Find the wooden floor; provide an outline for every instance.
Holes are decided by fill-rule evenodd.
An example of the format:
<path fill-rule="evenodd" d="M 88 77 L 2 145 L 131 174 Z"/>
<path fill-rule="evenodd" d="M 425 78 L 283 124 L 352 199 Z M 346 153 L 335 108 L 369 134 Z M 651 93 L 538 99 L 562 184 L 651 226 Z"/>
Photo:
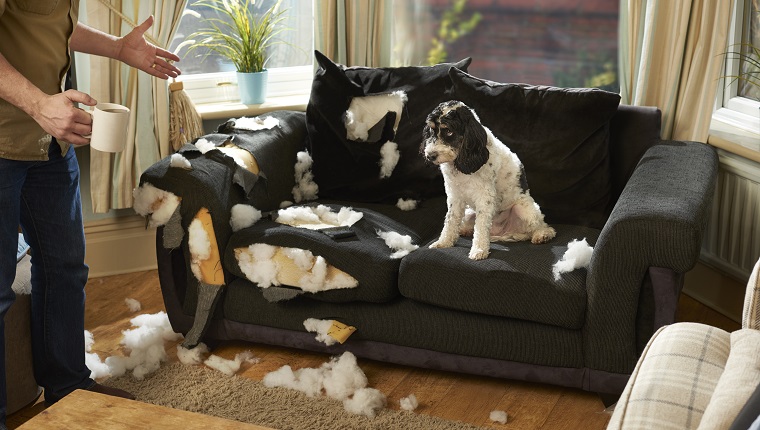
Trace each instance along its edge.
<path fill-rule="evenodd" d="M 421 403 L 416 412 L 502 429 L 604 429 L 610 417 L 597 395 L 577 390 L 545 385 L 458 374 L 392 365 L 360 359 L 359 364 L 366 374 L 371 387 L 378 389 L 387 395 L 389 407 L 398 409 L 399 399 L 413 393 Z M 153 313 L 164 310 L 157 274 L 154 270 L 143 272 L 92 279 L 87 284 L 87 304 L 85 327 L 93 333 L 95 341 L 93 350 L 103 358 L 120 353 L 121 331 L 131 328 L 129 320 L 137 314 L 129 311 L 124 300 L 131 297 L 143 304 L 140 313 Z M 239 351 L 250 350 L 262 361 L 244 369 L 240 375 L 259 380 L 267 373 L 287 364 L 294 368 L 318 366 L 329 358 L 325 355 L 261 345 L 230 342 L 222 345 L 215 350 L 215 354 L 232 359 Z M 683 294 L 680 301 L 678 320 L 700 322 L 733 331 L 739 328 L 739 324 L 708 308 Z M 41 400 L 35 404 L 8 417 L 8 428 L 13 429 L 45 409 Z M 505 410 L 510 417 L 506 426 L 489 422 L 489 413 L 493 410 Z M 176 347 L 167 344 L 167 350 L 172 360 L 176 360 Z"/>

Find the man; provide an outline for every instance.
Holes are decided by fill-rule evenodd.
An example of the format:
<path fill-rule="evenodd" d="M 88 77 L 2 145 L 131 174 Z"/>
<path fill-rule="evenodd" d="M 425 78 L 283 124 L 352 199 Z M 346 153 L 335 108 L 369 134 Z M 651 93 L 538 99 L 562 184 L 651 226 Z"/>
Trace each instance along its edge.
<path fill-rule="evenodd" d="M 96 384 L 89 376 L 84 357 L 84 288 L 89 270 L 84 263 L 84 237 L 79 186 L 79 171 L 73 146 L 88 145 L 92 121 L 90 114 L 79 108 L 76 103 L 93 107 L 97 102 L 87 94 L 73 90 L 62 91 L 62 82 L 70 66 L 70 51 L 76 51 L 113 58 L 160 78 L 176 77 L 180 72 L 170 61 L 179 61 L 178 57 L 145 41 L 143 35 L 153 24 L 152 16 L 123 38 L 115 37 L 78 23 L 79 0 L 0 0 L 0 429 L 5 429 L 6 407 L 5 350 L 3 318 L 15 297 L 11 288 L 15 275 L 15 253 L 20 225 L 31 248 L 32 264 L 32 335 L 35 378 L 45 391 L 45 401 L 52 404 L 75 389 L 87 389 L 113 395 L 131 396 L 125 392 Z"/>

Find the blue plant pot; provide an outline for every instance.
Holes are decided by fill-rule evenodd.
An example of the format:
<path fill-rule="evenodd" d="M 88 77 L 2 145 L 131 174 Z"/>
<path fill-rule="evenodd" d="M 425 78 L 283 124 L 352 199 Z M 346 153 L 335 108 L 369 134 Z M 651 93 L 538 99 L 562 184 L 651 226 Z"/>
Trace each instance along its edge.
<path fill-rule="evenodd" d="M 241 101 L 245 105 L 260 104 L 264 102 L 266 98 L 268 74 L 268 72 L 265 68 L 262 72 L 248 73 L 237 72 L 238 87 Z"/>

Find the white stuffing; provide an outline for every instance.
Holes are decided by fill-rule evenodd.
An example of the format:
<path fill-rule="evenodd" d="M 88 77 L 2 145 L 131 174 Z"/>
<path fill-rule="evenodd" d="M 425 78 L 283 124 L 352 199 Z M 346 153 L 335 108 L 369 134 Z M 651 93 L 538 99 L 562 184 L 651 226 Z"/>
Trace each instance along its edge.
<path fill-rule="evenodd" d="M 260 117 L 243 117 L 235 119 L 235 124 L 234 128 L 255 131 L 266 129 L 271 129 L 275 127 L 279 127 L 280 123 L 279 119 L 269 116 L 264 118 Z"/>
<path fill-rule="evenodd" d="M 88 330 L 84 330 L 85 348 L 85 352 L 91 352 L 92 348 L 94 344 L 94 338 L 93 334 L 89 331 Z"/>
<path fill-rule="evenodd" d="M 318 186 L 314 181 L 314 177 L 311 171 L 313 160 L 309 153 L 305 151 L 297 152 L 297 160 L 295 166 L 295 171 L 294 175 L 296 185 L 293 187 L 292 192 L 295 202 L 298 203 L 302 201 L 314 200 L 317 198 L 318 190 Z"/>
<path fill-rule="evenodd" d="M 345 352 L 339 357 L 334 357 L 327 363 L 322 364 L 319 368 L 304 368 L 294 371 L 287 365 L 265 375 L 262 381 L 266 387 L 280 387 L 298 390 L 311 397 L 317 396 L 324 392 L 327 396 L 344 402 L 344 408 L 349 412 L 374 417 L 376 410 L 382 408 L 385 404 L 385 396 L 377 390 L 367 388 L 368 381 L 365 374 L 358 366 L 356 358 L 351 352 Z"/>
<path fill-rule="evenodd" d="M 170 158 L 170 167 L 179 168 L 188 170 L 192 169 L 191 162 L 180 153 L 173 153 Z"/>
<path fill-rule="evenodd" d="M 117 377 L 123 375 L 127 370 L 132 371 L 134 377 L 139 380 L 158 369 L 161 363 L 168 360 L 164 345 L 165 341 L 176 341 L 182 338 L 182 334 L 174 333 L 165 312 L 161 311 L 155 314 L 142 314 L 130 320 L 131 324 L 137 328 L 124 331 L 121 343 L 129 352 L 129 356 L 112 356 L 105 359 L 105 364 L 109 366 L 111 376 Z"/>
<path fill-rule="evenodd" d="M 363 218 L 363 213 L 356 211 L 349 207 L 343 207 L 337 212 L 333 212 L 330 207 L 324 205 L 320 205 L 316 207 L 306 206 L 293 206 L 278 210 L 277 215 L 276 222 L 302 228 L 313 229 L 321 229 L 330 227 L 341 226 L 349 227 L 358 221 Z"/>
<path fill-rule="evenodd" d="M 190 349 L 186 348 L 181 345 L 177 344 L 177 357 L 180 362 L 185 365 L 197 365 L 205 361 L 203 357 L 209 353 L 209 349 L 206 344 L 201 342 L 195 347 Z"/>
<path fill-rule="evenodd" d="M 398 149 L 398 145 L 394 142 L 388 141 L 381 147 L 380 152 L 381 158 L 379 162 L 380 168 L 380 179 L 390 177 L 400 158 L 400 153 Z"/>
<path fill-rule="evenodd" d="M 209 367 L 219 371 L 228 376 L 233 376 L 240 368 L 243 362 L 255 364 L 259 363 L 259 359 L 255 358 L 250 351 L 244 351 L 237 354 L 234 359 L 231 360 L 225 359 L 216 355 L 210 355 L 208 359 L 204 361 L 204 364 Z"/>
<path fill-rule="evenodd" d="M 91 372 L 90 377 L 92 379 L 97 379 L 110 376 L 110 368 L 104 363 L 103 363 L 97 353 L 92 352 L 92 347 L 94 343 L 94 338 L 92 333 L 87 330 L 84 331 L 85 343 L 85 364 Z"/>
<path fill-rule="evenodd" d="M 289 201 L 285 200 L 287 201 L 282 201 L 279 206 L 280 209 L 288 208 L 294 204 L 293 202 Z"/>
<path fill-rule="evenodd" d="M 400 408 L 403 410 L 411 411 L 415 410 L 419 406 L 419 402 L 414 394 L 411 394 L 408 396 L 400 399 L 399 404 L 400 402 Z"/>
<path fill-rule="evenodd" d="M 240 230 L 251 226 L 261 219 L 262 215 L 261 211 L 250 205 L 244 204 L 236 204 L 231 209 L 230 224 L 234 233 Z"/>
<path fill-rule="evenodd" d="M 281 285 L 277 279 L 277 275 L 279 271 L 277 264 L 273 259 L 274 255 L 276 251 L 276 247 L 267 244 L 257 243 L 250 246 L 236 255 L 240 269 L 250 281 L 262 288 Z"/>
<path fill-rule="evenodd" d="M 566 252 L 563 254 L 562 258 L 553 265 L 552 270 L 555 281 L 560 280 L 562 273 L 570 272 L 576 269 L 583 268 L 588 268 L 594 248 L 590 246 L 585 239 L 579 240 L 575 239 L 568 243 Z"/>
<path fill-rule="evenodd" d="M 204 154 L 211 150 L 217 149 L 216 145 L 213 143 L 204 138 L 199 138 L 195 143 L 196 148 L 203 154 Z"/>
<path fill-rule="evenodd" d="M 353 98 L 344 116 L 344 121 L 347 133 L 347 139 L 355 141 L 367 141 L 369 130 L 390 112 L 396 112 L 394 131 L 397 130 L 401 117 L 404 105 L 407 100 L 407 96 L 405 92 L 401 91 L 397 91 L 387 94 L 373 95 Z"/>
<path fill-rule="evenodd" d="M 92 334 L 85 330 L 85 342 L 86 364 L 91 371 L 92 378 L 98 378 L 107 376 L 116 377 L 123 375 L 129 370 L 133 372 L 134 378 L 141 380 L 148 374 L 158 369 L 161 363 L 168 359 L 164 345 L 165 341 L 176 341 L 182 338 L 181 334 L 173 332 L 166 313 L 162 311 L 155 314 L 143 314 L 131 319 L 131 324 L 137 328 L 124 331 L 121 343 L 129 354 L 128 356 L 108 356 L 103 363 L 96 353 L 90 353 L 94 340 Z"/>
<path fill-rule="evenodd" d="M 188 233 L 189 237 L 188 242 L 189 249 L 191 256 L 191 271 L 198 280 L 202 280 L 202 277 L 200 269 L 200 263 L 210 258 L 211 252 L 211 244 L 210 239 L 200 220 L 196 218 L 193 220 L 188 228 Z"/>
<path fill-rule="evenodd" d="M 411 252 L 419 248 L 419 246 L 412 243 L 412 238 L 408 235 L 402 235 L 396 232 L 391 231 L 385 232 L 378 230 L 377 232 L 378 236 L 384 240 L 387 246 L 394 251 L 391 255 L 391 258 L 397 259 L 406 256 Z"/>
<path fill-rule="evenodd" d="M 507 412 L 500 410 L 495 410 L 490 412 L 489 419 L 494 422 L 497 422 L 501 424 L 506 424 L 508 420 L 508 416 Z"/>
<path fill-rule="evenodd" d="M 323 368 L 303 368 L 294 372 L 288 364 L 278 369 L 265 375 L 262 381 L 266 387 L 279 387 L 291 389 L 299 391 L 310 397 L 314 397 L 320 395 L 322 391 Z"/>
<path fill-rule="evenodd" d="M 312 318 L 308 318 L 303 323 L 305 328 L 308 332 L 317 333 L 316 340 L 323 343 L 328 346 L 334 345 L 338 341 L 328 334 L 333 322 L 332 320 L 323 320 Z"/>
<path fill-rule="evenodd" d="M 305 273 L 299 278 L 297 285 L 291 285 L 308 292 L 316 292 L 336 289 L 353 288 L 358 286 L 358 281 L 344 272 L 337 270 L 330 272 L 326 260 L 321 256 L 315 256 L 308 250 L 294 248 L 282 247 L 282 253 Z M 279 247 L 261 243 L 257 243 L 245 248 L 239 249 L 236 255 L 240 269 L 250 281 L 262 288 L 267 288 L 271 286 L 277 286 L 282 284 L 278 277 L 283 268 L 273 259 Z"/>
<path fill-rule="evenodd" d="M 373 388 L 360 388 L 354 392 L 352 397 L 343 401 L 344 408 L 347 412 L 359 415 L 363 415 L 369 418 L 374 418 L 378 411 L 384 408 L 386 404 L 386 398 L 384 394 L 378 390 Z"/>
<path fill-rule="evenodd" d="M 125 298 L 125 303 L 130 311 L 133 312 L 138 312 L 142 309 L 141 304 L 138 300 L 130 298 Z"/>
<path fill-rule="evenodd" d="M 399 198 L 396 204 L 396 205 L 400 210 L 405 211 L 410 211 L 416 209 L 419 202 L 418 200 L 411 199 L 407 199 Z"/>
<path fill-rule="evenodd" d="M 333 358 L 329 363 L 322 365 L 325 369 L 324 378 L 322 382 L 325 393 L 328 397 L 340 400 L 345 400 L 354 394 L 358 389 L 367 387 L 368 381 L 366 376 L 362 370 L 358 366 L 356 357 L 351 352 L 344 352 L 338 359 Z"/>
<path fill-rule="evenodd" d="M 134 189 L 133 194 L 134 202 L 133 207 L 136 212 L 143 216 L 150 216 L 149 222 L 149 226 L 154 227 L 160 226 L 167 223 L 180 203 L 180 199 L 172 193 L 157 188 L 149 183 L 145 182 L 142 186 Z"/>
<path fill-rule="evenodd" d="M 326 280 L 327 272 L 327 264 L 323 256 L 315 256 L 309 251 L 307 250 L 298 250 L 302 255 L 302 259 L 308 259 L 313 263 L 310 269 L 301 268 L 304 270 L 308 270 L 299 280 L 299 287 L 303 289 L 304 291 L 315 292 L 321 291 L 327 284 Z M 304 267 L 308 267 L 307 263 Z M 291 252 L 294 249 L 290 249 Z"/>

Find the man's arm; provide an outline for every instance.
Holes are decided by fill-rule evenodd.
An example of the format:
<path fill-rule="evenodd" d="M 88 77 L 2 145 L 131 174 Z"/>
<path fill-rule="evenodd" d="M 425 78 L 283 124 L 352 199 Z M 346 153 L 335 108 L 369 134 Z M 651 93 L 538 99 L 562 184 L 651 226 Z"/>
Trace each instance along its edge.
<path fill-rule="evenodd" d="M 146 41 L 142 35 L 153 25 L 153 17 L 151 16 L 125 36 L 120 38 L 108 34 L 83 24 L 79 23 L 73 32 L 70 43 L 70 48 L 75 51 L 116 59 L 161 79 L 175 78 L 182 72 L 168 61 L 180 61 L 179 57 Z"/>
<path fill-rule="evenodd" d="M 75 103 L 81 103 L 93 107 L 97 102 L 87 94 L 74 90 L 69 90 L 59 94 L 51 95 L 46 94 L 38 88 L 22 75 L 0 54 L 0 81 L 0 97 L 22 110 L 30 116 L 48 133 L 58 139 L 77 145 L 89 144 L 89 139 L 82 137 L 91 133 L 92 120 L 90 115 L 77 107 Z"/>

